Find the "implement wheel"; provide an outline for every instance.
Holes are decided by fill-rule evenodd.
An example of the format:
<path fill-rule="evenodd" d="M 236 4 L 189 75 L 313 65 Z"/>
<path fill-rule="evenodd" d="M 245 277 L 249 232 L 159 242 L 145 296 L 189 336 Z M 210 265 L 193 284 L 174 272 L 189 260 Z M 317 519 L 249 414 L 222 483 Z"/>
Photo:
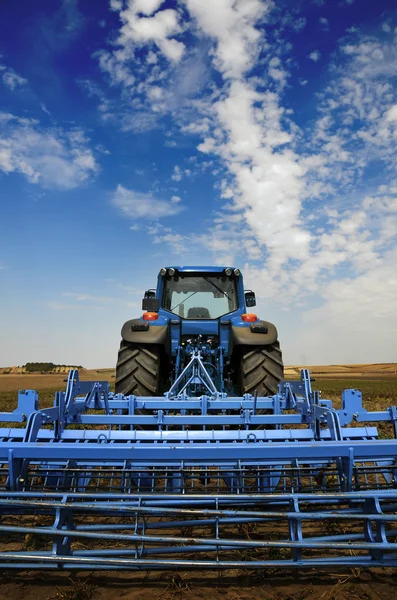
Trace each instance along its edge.
<path fill-rule="evenodd" d="M 240 361 L 241 369 L 240 373 L 241 381 L 241 394 L 249 393 L 253 395 L 257 390 L 258 396 L 265 396 L 277 394 L 279 382 L 283 380 L 284 372 L 282 357 L 279 342 L 277 341 L 272 344 L 265 346 L 243 346 L 241 349 L 241 356 Z"/>
<path fill-rule="evenodd" d="M 135 344 L 122 340 L 121 342 L 116 369 L 115 392 L 126 395 L 147 396 L 154 396 L 158 395 L 160 374 L 160 350 L 158 346 L 154 345 Z"/>

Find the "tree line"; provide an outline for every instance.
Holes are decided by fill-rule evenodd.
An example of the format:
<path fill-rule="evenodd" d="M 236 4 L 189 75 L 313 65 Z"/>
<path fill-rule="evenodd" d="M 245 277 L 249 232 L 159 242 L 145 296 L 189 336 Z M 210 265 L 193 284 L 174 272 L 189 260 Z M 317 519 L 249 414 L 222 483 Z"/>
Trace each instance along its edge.
<path fill-rule="evenodd" d="M 50 372 L 58 368 L 70 368 L 75 367 L 73 368 L 83 369 L 82 365 L 76 366 L 78 365 L 61 365 L 55 364 L 51 362 L 29 362 L 24 365 L 24 369 L 28 372 Z"/>

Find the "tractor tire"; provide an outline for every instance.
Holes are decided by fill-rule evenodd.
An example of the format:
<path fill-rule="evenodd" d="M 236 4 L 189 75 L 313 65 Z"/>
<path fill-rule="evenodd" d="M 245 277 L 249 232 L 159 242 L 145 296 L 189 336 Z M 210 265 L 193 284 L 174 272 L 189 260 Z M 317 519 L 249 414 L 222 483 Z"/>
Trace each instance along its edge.
<path fill-rule="evenodd" d="M 116 368 L 115 389 L 115 393 L 121 393 L 125 395 L 148 396 L 158 396 L 160 375 L 160 350 L 158 346 L 132 343 L 122 340 L 120 347 Z"/>
<path fill-rule="evenodd" d="M 272 344 L 265 346 L 243 346 L 241 350 L 240 363 L 241 368 L 240 373 L 241 391 L 242 395 L 248 393 L 253 395 L 256 391 L 259 396 L 265 396 L 277 394 L 278 388 L 278 384 L 284 379 L 284 371 L 282 357 L 279 342 L 277 341 Z"/>

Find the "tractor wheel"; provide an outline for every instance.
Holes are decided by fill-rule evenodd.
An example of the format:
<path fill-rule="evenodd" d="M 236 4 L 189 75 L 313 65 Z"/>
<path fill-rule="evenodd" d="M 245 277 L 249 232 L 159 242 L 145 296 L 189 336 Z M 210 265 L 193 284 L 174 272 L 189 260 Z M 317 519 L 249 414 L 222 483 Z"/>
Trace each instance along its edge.
<path fill-rule="evenodd" d="M 116 369 L 115 392 L 126 395 L 147 396 L 154 396 L 158 395 L 160 372 L 160 350 L 158 346 L 152 345 L 135 344 L 122 340 L 121 342 Z"/>
<path fill-rule="evenodd" d="M 282 355 L 278 340 L 272 344 L 265 346 L 243 346 L 241 350 L 241 390 L 242 394 L 246 393 L 253 394 L 257 391 L 258 396 L 264 396 L 276 394 L 278 390 L 278 383 L 283 380 L 284 374 Z"/>

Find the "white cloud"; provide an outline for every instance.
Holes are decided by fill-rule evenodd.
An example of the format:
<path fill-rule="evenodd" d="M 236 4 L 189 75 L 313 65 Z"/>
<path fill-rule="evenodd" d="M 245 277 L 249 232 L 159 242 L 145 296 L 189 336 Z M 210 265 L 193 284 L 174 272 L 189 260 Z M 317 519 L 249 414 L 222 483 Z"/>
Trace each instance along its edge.
<path fill-rule="evenodd" d="M 45 187 L 66 188 L 76 187 L 97 173 L 99 168 L 88 145 L 88 141 L 81 130 L 67 130 L 60 128 L 42 128 L 37 120 L 21 118 L 5 113 L 0 113 L 0 170 L 6 173 L 17 172 L 23 174 L 29 182 L 39 184 Z"/>
<path fill-rule="evenodd" d="M 2 78 L 4 83 L 7 87 L 13 91 L 17 88 L 26 85 L 28 82 L 28 80 L 19 75 L 12 69 L 7 69 L 4 73 Z"/>
<path fill-rule="evenodd" d="M 318 50 L 314 50 L 308 55 L 311 60 L 315 62 L 317 62 L 320 60 L 321 56 L 321 54 Z"/>
<path fill-rule="evenodd" d="M 273 57 L 269 62 L 269 74 L 271 78 L 278 82 L 283 86 L 286 82 L 287 77 L 287 73 L 281 66 L 281 61 L 279 57 Z"/>
<path fill-rule="evenodd" d="M 144 193 L 133 190 L 129 190 L 121 185 L 118 185 L 116 190 L 113 195 L 112 200 L 113 205 L 117 207 L 125 217 L 132 219 L 145 219 L 155 221 L 164 217 L 172 216 L 181 212 L 184 208 L 174 201 L 168 201 L 156 198 L 150 193 Z"/>
<path fill-rule="evenodd" d="M 116 292 L 121 291 L 120 295 L 116 296 L 105 296 L 82 292 L 62 292 L 62 301 L 49 301 L 46 305 L 52 310 L 62 311 L 65 310 L 105 310 L 114 309 L 114 305 L 118 305 L 119 307 L 138 308 L 139 304 L 131 300 L 131 296 L 137 296 L 141 297 L 142 291 L 131 287 L 120 284 L 114 285 L 114 280 L 108 279 L 105 281 L 112 284 L 111 287 L 113 291 L 117 288 Z M 70 299 L 65 302 L 65 298 Z"/>
<path fill-rule="evenodd" d="M 117 52 L 118 59 L 126 59 L 130 57 L 131 51 L 134 52 L 136 47 L 140 47 L 149 44 L 154 44 L 169 61 L 178 62 L 181 58 L 185 49 L 184 44 L 173 37 L 182 32 L 179 15 L 177 11 L 173 9 L 166 9 L 158 11 L 153 16 L 149 16 L 163 3 L 155 0 L 144 0 L 146 1 L 129 0 L 127 8 L 120 11 L 120 18 L 123 24 L 120 30 L 120 34 L 117 40 L 117 44 L 123 49 Z M 139 16 L 143 13 L 145 16 Z"/>
<path fill-rule="evenodd" d="M 82 82 L 89 95 L 98 97 L 102 120 L 115 122 L 122 131 L 144 132 L 157 127 L 163 116 L 170 113 L 178 120 L 184 112 L 191 110 L 191 100 L 196 97 L 209 80 L 207 48 L 207 42 L 201 44 L 189 52 L 185 52 L 185 45 L 176 37 L 184 35 L 187 24 L 182 22 L 182 12 L 171 9 L 162 9 L 160 2 L 140 3 L 130 0 L 124 8 L 120 6 L 120 17 L 122 24 L 117 35 L 112 43 L 112 50 L 103 49 L 95 53 L 100 68 L 108 77 L 110 84 L 121 88 L 120 98 L 110 100 L 91 82 Z"/>
<path fill-rule="evenodd" d="M 130 3 L 130 7 L 132 7 L 136 13 L 141 13 L 145 15 L 145 16 L 149 16 L 159 9 L 162 4 L 163 4 L 164 0 L 134 0 Z"/>
<path fill-rule="evenodd" d="M 292 26 L 294 30 L 298 32 L 302 31 L 305 27 L 307 23 L 307 19 L 304 17 L 300 17 L 293 22 Z"/>
<path fill-rule="evenodd" d="M 153 230 L 148 230 L 149 235 L 151 235 L 153 244 L 157 245 L 161 245 L 163 248 L 168 247 L 169 251 L 179 256 L 188 255 L 187 250 L 190 246 L 190 243 L 188 237 L 181 234 L 177 233 L 170 228 L 161 226 Z"/>
<path fill-rule="evenodd" d="M 335 362 L 335 348 L 338 348 L 338 362 L 379 362 L 391 360 L 395 353 L 395 337 L 394 333 L 397 329 L 397 314 L 395 310 L 395 300 L 397 292 L 397 280 L 396 269 L 397 253 L 395 249 L 385 255 L 381 265 L 376 263 L 368 268 L 364 273 L 357 277 L 345 277 L 324 285 L 320 292 L 324 302 L 321 307 L 307 311 L 303 317 L 301 335 L 305 336 L 307 352 L 314 356 L 319 351 L 323 364 Z M 318 343 L 321 339 L 327 341 L 323 348 L 318 349 Z"/>
<path fill-rule="evenodd" d="M 47 108 L 44 103 L 41 103 L 40 106 L 41 110 L 48 115 L 51 116 L 51 113 Z"/>
<path fill-rule="evenodd" d="M 258 92 L 249 82 L 241 80 L 231 83 L 228 95 L 214 104 L 214 115 L 219 132 L 219 137 L 206 138 L 199 148 L 202 152 L 217 154 L 225 163 L 233 179 L 228 187 L 232 192 L 234 210 L 243 211 L 243 219 L 248 225 L 251 233 L 262 247 L 266 246 L 269 256 L 269 260 L 279 266 L 290 256 L 303 259 L 307 254 L 310 236 L 303 228 L 299 218 L 303 185 L 304 169 L 299 165 L 296 154 L 287 146 L 293 139 L 283 126 L 284 110 L 279 105 L 277 96 L 269 92 Z"/>
<path fill-rule="evenodd" d="M 122 10 L 123 6 L 123 0 L 110 0 L 110 9 L 113 11 L 118 11 Z"/>
<path fill-rule="evenodd" d="M 175 164 L 174 169 L 171 179 L 178 182 L 181 181 L 183 175 L 182 174 L 181 168 L 177 165 L 176 166 Z"/>
<path fill-rule="evenodd" d="M 117 59 L 113 54 L 103 50 L 97 53 L 96 55 L 99 61 L 99 66 L 102 71 L 108 74 L 112 85 L 117 85 L 122 84 L 126 87 L 132 86 L 135 82 L 135 78 L 129 69 L 119 61 Z"/>
<path fill-rule="evenodd" d="M 260 32 L 255 25 L 268 14 L 273 5 L 270 0 L 261 1 L 257 0 L 219 0 L 209 5 L 201 0 L 185 0 L 191 15 L 195 17 L 202 32 L 216 41 L 216 47 L 214 57 L 214 66 L 227 78 L 241 77 L 253 67 L 263 44 Z"/>
<path fill-rule="evenodd" d="M 393 106 L 388 109 L 385 115 L 385 118 L 386 122 L 393 122 L 397 121 L 397 104 L 394 104 Z"/>
<path fill-rule="evenodd" d="M 315 173 L 315 179 L 332 184 L 334 192 L 341 184 L 346 195 L 347 187 L 353 185 L 362 175 L 366 167 L 378 160 L 391 169 L 396 167 L 395 139 L 396 131 L 393 118 L 396 104 L 396 99 L 391 82 L 397 74 L 397 50 L 392 39 L 381 40 L 373 36 L 369 37 L 355 32 L 342 42 L 339 55 L 331 67 L 332 76 L 322 95 L 320 106 L 320 117 L 317 122 L 315 133 L 310 142 L 313 151 L 321 156 L 323 163 L 322 173 Z"/>
<path fill-rule="evenodd" d="M 153 51 L 149 51 L 147 55 L 146 62 L 146 63 L 150 65 L 157 64 L 158 60 L 157 56 Z"/>
<path fill-rule="evenodd" d="M 52 301 L 48 301 L 47 306 L 52 310 L 58 311 L 79 310 L 89 310 L 87 311 L 96 310 L 103 310 L 103 307 L 99 305 L 74 304 L 69 304 Z"/>
<path fill-rule="evenodd" d="M 164 96 L 164 91 L 161 87 L 154 85 L 148 90 L 148 97 L 154 102 L 162 100 Z"/>
<path fill-rule="evenodd" d="M 324 30 L 328 30 L 329 28 L 329 23 L 328 19 L 324 17 L 320 17 L 319 19 L 319 23 L 322 29 Z"/>
<path fill-rule="evenodd" d="M 61 296 L 73 298 L 75 301 L 82 302 L 88 302 L 86 301 L 102 304 L 116 303 L 120 302 L 120 298 L 111 296 L 97 296 L 92 294 L 86 293 L 68 292 L 64 292 Z"/>

